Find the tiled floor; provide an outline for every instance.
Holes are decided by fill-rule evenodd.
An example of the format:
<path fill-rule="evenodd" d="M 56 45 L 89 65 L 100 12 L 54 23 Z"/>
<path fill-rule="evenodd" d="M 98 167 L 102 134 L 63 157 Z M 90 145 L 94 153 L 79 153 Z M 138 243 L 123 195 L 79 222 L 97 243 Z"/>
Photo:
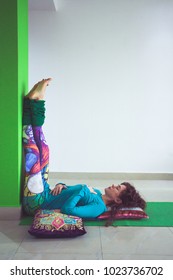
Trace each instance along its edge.
<path fill-rule="evenodd" d="M 73 239 L 37 239 L 28 234 L 28 230 L 29 226 L 19 226 L 18 221 L 0 221 L 0 260 L 15 259 L 15 260 L 24 259 L 43 259 L 64 260 L 68 259 L 81 260 L 97 260 L 101 259 L 106 260 L 132 260 L 136 259 L 155 260 L 173 260 L 173 227 L 166 228 L 162 227 L 94 227 L 86 227 L 87 234 Z M 133 181 L 133 183 L 144 197 L 149 201 L 173 201 L 173 181 Z M 84 181 L 92 186 L 103 188 L 111 183 L 107 180 L 98 182 L 94 182 L 93 180 Z M 72 179 L 69 183 L 66 179 L 67 184 L 79 183 L 79 181 L 72 182 Z M 52 179 L 52 185 L 55 183 Z"/>

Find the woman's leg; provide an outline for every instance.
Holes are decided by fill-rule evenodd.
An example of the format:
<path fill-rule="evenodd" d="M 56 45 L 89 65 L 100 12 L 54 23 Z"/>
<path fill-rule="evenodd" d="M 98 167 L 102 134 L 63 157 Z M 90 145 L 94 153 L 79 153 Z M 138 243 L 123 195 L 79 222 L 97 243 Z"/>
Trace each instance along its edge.
<path fill-rule="evenodd" d="M 42 204 L 44 200 L 44 196 L 42 195 L 44 188 L 41 174 L 40 163 L 40 159 L 39 150 L 34 139 L 33 130 L 31 125 L 24 125 L 23 128 L 23 143 L 25 159 L 25 180 L 24 184 L 23 203 L 23 207 L 26 213 L 30 215 L 31 214 L 32 214 L 38 209 L 40 204 Z"/>
<path fill-rule="evenodd" d="M 40 160 L 40 169 L 42 173 L 43 182 L 44 181 L 48 181 L 49 165 L 49 148 L 44 135 L 42 127 L 38 126 L 33 126 L 34 139 L 35 139 L 37 146 L 39 150 Z"/>
<path fill-rule="evenodd" d="M 47 182 L 48 178 L 48 167 L 49 153 L 49 149 L 47 144 L 42 130 L 42 126 L 44 122 L 45 116 L 45 101 L 42 100 L 45 92 L 46 86 L 50 80 L 44 80 L 38 83 L 30 92 L 24 100 L 23 129 L 23 142 L 25 157 L 25 181 L 23 203 L 24 210 L 29 214 L 34 214 L 35 210 L 37 210 L 44 201 L 50 190 Z"/>

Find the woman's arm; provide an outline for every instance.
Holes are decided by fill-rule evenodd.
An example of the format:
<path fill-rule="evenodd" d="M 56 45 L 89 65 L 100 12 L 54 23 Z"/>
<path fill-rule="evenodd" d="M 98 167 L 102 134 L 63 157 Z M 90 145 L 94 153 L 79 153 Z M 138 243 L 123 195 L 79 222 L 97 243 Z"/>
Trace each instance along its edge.
<path fill-rule="evenodd" d="M 90 203 L 90 204 L 83 206 L 79 206 L 71 207 L 72 204 L 66 205 L 61 208 L 61 213 L 67 214 L 70 215 L 77 216 L 83 218 L 89 219 L 90 218 L 95 218 L 100 215 L 104 212 L 106 211 L 104 207 L 95 203 Z"/>
<path fill-rule="evenodd" d="M 98 216 L 102 213 L 106 211 L 104 203 L 99 202 L 99 200 L 90 200 L 89 198 L 91 195 L 91 193 L 88 187 L 86 186 L 84 186 L 80 191 L 76 193 L 76 192 L 66 201 L 61 209 L 61 212 L 66 214 L 71 215 L 77 216 L 83 218 L 94 218 Z M 82 204 L 83 204 L 84 199 L 86 204 L 80 206 L 80 201 L 82 201 Z"/>
<path fill-rule="evenodd" d="M 53 195 L 57 195 L 61 193 L 62 190 L 67 188 L 65 184 L 59 183 L 55 185 L 54 189 L 51 190 L 51 194 Z"/>

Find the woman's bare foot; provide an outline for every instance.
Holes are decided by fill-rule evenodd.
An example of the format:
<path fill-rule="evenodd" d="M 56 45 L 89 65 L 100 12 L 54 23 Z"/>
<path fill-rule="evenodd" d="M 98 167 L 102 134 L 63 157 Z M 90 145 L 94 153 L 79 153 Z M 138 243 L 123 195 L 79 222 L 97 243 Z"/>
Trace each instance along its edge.
<path fill-rule="evenodd" d="M 44 100 L 44 99 L 46 88 L 49 84 L 52 79 L 50 78 L 46 79 L 44 79 L 36 84 L 34 86 L 31 90 L 25 97 L 31 99 L 40 100 Z"/>

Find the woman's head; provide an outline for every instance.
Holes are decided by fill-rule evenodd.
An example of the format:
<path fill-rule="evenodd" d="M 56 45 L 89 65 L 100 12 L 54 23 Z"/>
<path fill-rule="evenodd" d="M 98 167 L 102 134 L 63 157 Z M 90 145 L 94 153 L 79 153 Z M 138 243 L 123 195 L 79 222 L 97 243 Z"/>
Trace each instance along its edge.
<path fill-rule="evenodd" d="M 105 187 L 105 192 L 106 204 L 112 204 L 112 202 L 114 202 L 118 205 L 119 204 L 121 204 L 121 194 L 125 192 L 127 187 L 126 186 L 122 184 L 118 185 L 114 185 L 114 184 L 110 186 L 106 188 Z"/>
<path fill-rule="evenodd" d="M 127 182 L 124 182 L 117 186 L 113 185 L 112 186 L 105 189 L 105 195 L 104 199 L 105 203 L 111 207 L 111 215 L 109 219 L 107 221 L 105 225 L 106 226 L 107 226 L 111 225 L 114 219 L 116 211 L 121 207 L 139 207 L 143 209 L 145 208 L 146 204 L 146 202 L 145 201 L 131 184 Z"/>
<path fill-rule="evenodd" d="M 131 184 L 127 182 L 124 182 L 119 185 L 113 185 L 105 189 L 105 193 L 107 200 L 107 205 L 112 205 L 122 207 L 139 207 L 143 209 L 145 208 L 146 204 L 146 202 L 145 201 Z"/>

